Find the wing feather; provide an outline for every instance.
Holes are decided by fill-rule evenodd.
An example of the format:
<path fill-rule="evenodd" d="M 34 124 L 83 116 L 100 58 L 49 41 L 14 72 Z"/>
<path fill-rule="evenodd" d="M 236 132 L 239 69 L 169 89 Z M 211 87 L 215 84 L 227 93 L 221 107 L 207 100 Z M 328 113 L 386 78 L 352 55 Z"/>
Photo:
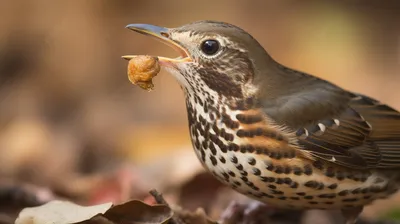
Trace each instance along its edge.
<path fill-rule="evenodd" d="M 261 104 L 265 114 L 280 126 L 286 128 L 297 134 L 297 146 L 306 153 L 307 158 L 322 159 L 343 166 L 359 169 L 400 169 L 400 112 L 376 100 L 366 96 L 349 92 L 328 82 L 307 74 L 279 65 L 280 70 L 274 70 L 280 78 L 285 77 L 286 82 L 276 86 L 285 86 L 285 88 L 272 88 L 261 89 L 260 95 L 263 100 Z M 273 79 L 265 79 L 270 81 Z"/>

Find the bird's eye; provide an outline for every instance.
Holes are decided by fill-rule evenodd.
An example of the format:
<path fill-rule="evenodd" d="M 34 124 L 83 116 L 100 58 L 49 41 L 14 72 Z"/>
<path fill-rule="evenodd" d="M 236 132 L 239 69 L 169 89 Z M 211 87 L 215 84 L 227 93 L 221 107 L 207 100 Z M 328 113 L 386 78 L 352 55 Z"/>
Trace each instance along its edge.
<path fill-rule="evenodd" d="M 205 40 L 201 45 L 201 51 L 205 54 L 210 56 L 216 54 L 218 51 L 220 47 L 220 46 L 219 42 L 215 40 Z"/>

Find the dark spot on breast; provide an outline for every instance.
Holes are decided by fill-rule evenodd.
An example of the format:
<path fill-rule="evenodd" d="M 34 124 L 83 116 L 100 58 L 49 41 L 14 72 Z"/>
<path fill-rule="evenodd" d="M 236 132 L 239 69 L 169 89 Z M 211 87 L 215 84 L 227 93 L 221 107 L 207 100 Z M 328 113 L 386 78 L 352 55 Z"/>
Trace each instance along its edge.
<path fill-rule="evenodd" d="M 204 104 L 203 109 L 204 113 L 208 113 L 208 104 Z"/>
<path fill-rule="evenodd" d="M 234 143 L 230 143 L 228 148 L 230 152 L 231 151 L 235 151 L 235 152 L 239 150 L 239 146 L 238 145 Z"/>
<path fill-rule="evenodd" d="M 212 122 L 213 120 L 214 122 L 215 118 L 213 113 L 209 113 L 209 117 Z"/>
<path fill-rule="evenodd" d="M 234 172 L 232 171 L 228 171 L 228 174 L 233 177 L 235 177 L 236 176 Z"/>
<path fill-rule="evenodd" d="M 261 175 L 261 171 L 257 168 L 254 167 L 252 170 L 253 170 L 253 174 L 257 176 Z"/>
<path fill-rule="evenodd" d="M 260 190 L 257 186 L 253 185 L 251 188 L 256 191 L 259 191 Z"/>
<path fill-rule="evenodd" d="M 276 179 L 275 183 L 278 184 L 283 184 L 284 182 L 283 178 L 276 178 Z"/>
<path fill-rule="evenodd" d="M 234 135 L 230 133 L 225 133 L 224 139 L 227 141 L 233 141 L 234 139 Z"/>
<path fill-rule="evenodd" d="M 269 194 L 263 192 L 262 195 L 264 197 L 271 198 L 271 199 L 275 197 L 273 195 L 269 195 Z"/>
<path fill-rule="evenodd" d="M 245 133 L 246 133 L 243 129 L 239 129 L 236 133 L 237 136 L 240 137 L 245 137 Z"/>
<path fill-rule="evenodd" d="M 279 160 L 282 158 L 282 154 L 278 152 L 270 152 L 269 155 L 271 158 Z"/>
<path fill-rule="evenodd" d="M 241 186 L 241 183 L 238 181 L 234 181 L 233 184 L 235 184 L 237 186 Z"/>
<path fill-rule="evenodd" d="M 336 194 L 334 193 L 329 193 L 327 194 L 321 194 L 317 197 L 322 198 L 327 198 L 332 199 L 336 197 Z"/>
<path fill-rule="evenodd" d="M 298 188 L 299 184 L 297 182 L 293 182 L 289 185 L 290 187 L 291 188 Z"/>
<path fill-rule="evenodd" d="M 256 161 L 254 157 L 249 157 L 248 160 L 249 165 L 250 165 L 254 166 L 256 163 Z"/>
<path fill-rule="evenodd" d="M 222 156 L 220 156 L 219 159 L 221 163 L 225 164 L 226 162 L 225 158 Z"/>
<path fill-rule="evenodd" d="M 345 196 L 349 194 L 349 191 L 348 190 L 345 190 L 341 191 L 337 194 L 340 196 Z"/>
<path fill-rule="evenodd" d="M 288 198 L 284 196 L 282 196 L 277 198 L 280 200 L 286 200 Z"/>
<path fill-rule="evenodd" d="M 237 157 L 233 155 L 231 158 L 231 162 L 236 164 L 237 162 L 238 164 L 238 160 Z"/>
<path fill-rule="evenodd" d="M 314 198 L 313 196 L 304 196 L 304 199 L 310 200 Z"/>
<path fill-rule="evenodd" d="M 228 150 L 228 146 L 225 145 L 225 143 L 224 145 L 222 141 L 219 141 L 218 145 L 220 149 L 223 153 L 226 153 Z"/>
<path fill-rule="evenodd" d="M 303 185 L 310 188 L 317 188 L 318 186 L 318 182 L 314 181 L 308 181 Z"/>
<path fill-rule="evenodd" d="M 218 141 L 218 136 L 213 134 L 210 134 L 210 138 L 209 136 L 210 140 L 214 143 L 217 143 Z"/>
<path fill-rule="evenodd" d="M 283 179 L 284 183 L 289 185 L 290 183 L 291 185 L 292 181 L 290 178 L 287 177 Z"/>
<path fill-rule="evenodd" d="M 238 164 L 235 166 L 237 170 L 238 169 L 240 171 L 244 170 L 243 169 L 243 165 L 242 164 Z"/>
<path fill-rule="evenodd" d="M 290 197 L 290 199 L 295 200 L 299 200 L 301 198 L 297 197 Z"/>
<path fill-rule="evenodd" d="M 271 189 L 275 189 L 278 188 L 274 185 L 269 185 L 267 186 Z"/>
<path fill-rule="evenodd" d="M 250 187 L 253 187 L 254 185 L 252 182 L 248 181 L 246 181 L 245 184 Z"/>
<path fill-rule="evenodd" d="M 266 182 L 275 182 L 275 178 L 273 177 L 260 177 L 261 179 L 261 181 Z"/>
<path fill-rule="evenodd" d="M 330 189 L 336 189 L 338 185 L 335 183 L 336 184 L 332 184 L 327 187 Z"/>
<path fill-rule="evenodd" d="M 284 192 L 277 190 L 272 190 L 271 188 L 270 192 L 273 194 L 279 195 L 283 195 L 284 193 Z"/>
<path fill-rule="evenodd" d="M 287 167 L 284 167 L 284 173 L 286 174 L 290 174 L 291 172 L 291 168 L 289 166 L 285 166 Z"/>
<path fill-rule="evenodd" d="M 235 121 L 232 120 L 229 115 L 225 114 L 222 114 L 222 117 L 221 122 L 225 124 L 226 126 L 227 127 L 231 129 L 237 129 L 239 126 L 240 125 L 239 122 Z"/>
<path fill-rule="evenodd" d="M 283 172 L 283 167 L 278 165 L 277 167 L 276 165 L 274 172 L 278 174 L 282 174 Z"/>
<path fill-rule="evenodd" d="M 274 139 L 280 141 L 286 141 L 286 142 L 289 140 L 287 139 L 282 135 L 276 131 L 274 130 L 267 129 L 263 129 L 262 135 L 268 138 Z"/>
<path fill-rule="evenodd" d="M 272 171 L 274 170 L 274 167 L 271 161 L 264 161 L 265 165 L 267 170 Z"/>
<path fill-rule="evenodd" d="M 221 150 L 222 151 L 225 153 L 227 152 L 227 149 L 222 141 L 218 138 L 217 141 L 217 143 L 216 143 Z"/>
<path fill-rule="evenodd" d="M 257 154 L 268 154 L 268 149 L 264 147 L 259 147 L 259 146 L 254 149 L 256 149 L 255 152 Z"/>
<path fill-rule="evenodd" d="M 300 196 L 305 196 L 307 194 L 304 192 L 297 192 L 296 194 Z"/>
<path fill-rule="evenodd" d="M 257 123 L 261 121 L 262 121 L 262 116 L 258 114 L 252 115 L 241 114 L 237 114 L 236 117 L 239 122 L 246 124 L 250 124 Z"/>
<path fill-rule="evenodd" d="M 253 153 L 255 149 L 252 145 L 248 144 L 244 145 L 241 145 L 240 148 L 240 152 L 243 153 Z"/>
<path fill-rule="evenodd" d="M 211 150 L 212 155 L 216 155 L 217 153 L 217 152 L 216 148 L 215 148 L 213 143 L 210 143 L 209 146 L 210 152 Z M 204 140 L 203 143 L 205 142 Z M 203 146 L 204 148 L 204 143 Z"/>
<path fill-rule="evenodd" d="M 255 135 L 257 136 L 261 136 L 263 133 L 263 129 L 262 128 L 259 128 L 255 129 Z"/>
<path fill-rule="evenodd" d="M 303 173 L 301 168 L 296 166 L 293 168 L 293 172 L 294 174 L 299 176 L 300 175 Z"/>
<path fill-rule="evenodd" d="M 312 173 L 312 167 L 308 164 L 304 166 L 304 174 L 309 175 L 313 174 Z"/>
<path fill-rule="evenodd" d="M 218 163 L 215 157 L 213 156 L 211 156 L 209 157 L 211 161 L 213 166 L 216 166 Z"/>
<path fill-rule="evenodd" d="M 198 150 L 200 150 L 200 143 L 198 139 L 196 137 L 195 144 L 195 148 Z"/>
<path fill-rule="evenodd" d="M 205 158 L 205 154 L 204 150 L 200 150 L 201 156 L 202 161 L 205 162 L 206 162 Z"/>
<path fill-rule="evenodd" d="M 221 134 L 220 133 L 220 131 L 216 123 L 214 123 L 212 127 L 212 129 L 215 133 L 217 135 Z M 214 137 L 217 138 L 217 136 Z"/>

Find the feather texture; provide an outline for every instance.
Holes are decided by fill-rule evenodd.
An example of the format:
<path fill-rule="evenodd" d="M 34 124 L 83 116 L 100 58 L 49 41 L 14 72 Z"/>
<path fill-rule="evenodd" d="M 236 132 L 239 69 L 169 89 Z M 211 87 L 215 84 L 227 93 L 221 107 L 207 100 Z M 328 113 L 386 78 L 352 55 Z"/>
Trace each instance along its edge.
<path fill-rule="evenodd" d="M 291 83 L 289 93 L 273 97 L 263 97 L 268 100 L 263 101 L 264 112 L 278 124 L 287 127 L 297 134 L 299 147 L 316 159 L 322 159 L 339 165 L 356 169 L 385 169 L 400 168 L 400 113 L 392 108 L 364 95 L 356 94 L 346 91 L 330 83 L 307 74 L 294 71 L 285 67 L 280 73 L 286 73 L 286 77 L 295 76 L 296 81 Z M 307 84 L 307 87 L 295 87 L 300 83 Z M 264 91 L 263 95 L 268 95 L 268 91 Z"/>

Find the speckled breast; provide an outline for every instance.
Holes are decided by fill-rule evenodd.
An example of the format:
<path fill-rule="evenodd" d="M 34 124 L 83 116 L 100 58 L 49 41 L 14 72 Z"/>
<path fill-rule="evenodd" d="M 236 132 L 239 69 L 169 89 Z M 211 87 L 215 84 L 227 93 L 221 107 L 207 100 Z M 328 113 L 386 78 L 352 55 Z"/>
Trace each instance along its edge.
<path fill-rule="evenodd" d="M 325 209 L 358 207 L 369 203 L 375 199 L 385 197 L 396 191 L 395 186 L 390 184 L 389 179 L 375 172 L 365 171 L 355 171 L 343 168 L 327 162 L 313 161 L 299 156 L 299 150 L 291 147 L 288 137 L 282 135 L 268 123 L 261 111 L 230 107 L 223 103 L 215 104 L 211 101 L 203 101 L 196 97 L 187 97 L 186 101 L 191 138 L 196 153 L 205 168 L 209 170 L 216 178 L 240 192 L 256 199 L 277 207 L 300 209 L 309 208 Z"/>

